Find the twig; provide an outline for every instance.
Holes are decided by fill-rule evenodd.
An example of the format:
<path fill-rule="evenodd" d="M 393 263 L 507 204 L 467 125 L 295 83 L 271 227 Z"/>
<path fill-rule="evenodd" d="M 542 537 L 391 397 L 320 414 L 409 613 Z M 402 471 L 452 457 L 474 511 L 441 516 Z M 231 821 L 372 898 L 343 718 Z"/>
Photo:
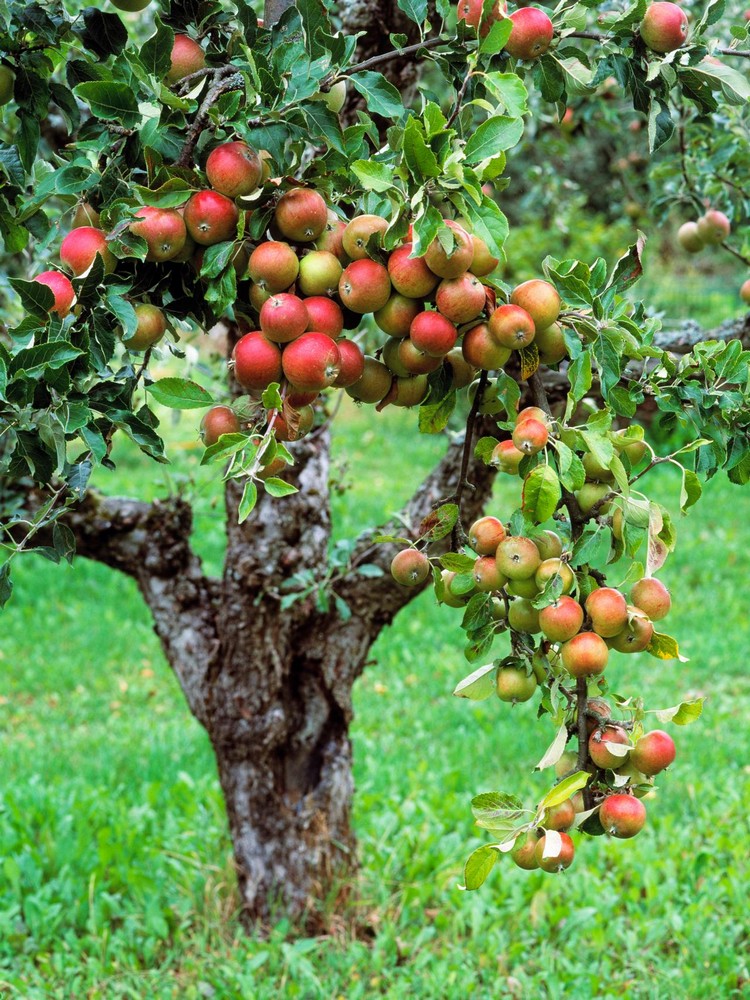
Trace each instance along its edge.
<path fill-rule="evenodd" d="M 578 750 L 577 767 L 579 771 L 587 770 L 589 762 L 587 724 L 586 712 L 587 708 L 587 677 L 579 677 L 576 682 L 577 720 L 578 744 Z M 590 791 L 587 786 L 583 791 L 585 809 L 590 809 Z"/>
<path fill-rule="evenodd" d="M 608 40 L 608 35 L 599 33 L 583 31 L 568 32 L 561 37 L 563 41 L 568 38 L 577 38 L 595 41 L 602 44 Z M 716 48 L 714 52 L 724 55 L 742 58 L 750 58 L 750 50 L 743 50 L 732 48 Z"/>
<path fill-rule="evenodd" d="M 461 522 L 461 501 L 464 489 L 467 484 L 467 475 L 469 462 L 472 451 L 472 444 L 474 429 L 479 408 L 483 394 L 488 382 L 488 371 L 483 370 L 479 379 L 475 396 L 467 418 L 459 477 L 456 490 L 452 498 L 459 509 L 459 515 L 451 535 L 452 548 L 457 552 L 464 540 L 463 536 L 464 532 Z"/>
<path fill-rule="evenodd" d="M 470 81 L 472 77 L 472 72 L 467 72 L 459 90 L 456 96 L 455 104 L 446 124 L 446 129 L 450 128 L 460 112 L 463 99 L 466 93 Z"/>
<path fill-rule="evenodd" d="M 238 71 L 230 76 L 219 77 L 211 86 L 199 109 L 195 119 L 189 130 L 180 155 L 174 166 L 187 167 L 190 163 L 196 145 L 202 131 L 206 128 L 211 108 L 223 93 L 233 90 L 241 89 L 244 85 L 243 77 Z"/>
<path fill-rule="evenodd" d="M 384 53 L 380 53 L 361 62 L 349 67 L 343 72 L 332 76 L 322 81 L 321 87 L 356 72 L 367 70 L 383 63 L 415 54 L 421 50 L 429 50 L 451 41 L 449 37 L 437 36 L 400 49 L 395 49 Z"/>

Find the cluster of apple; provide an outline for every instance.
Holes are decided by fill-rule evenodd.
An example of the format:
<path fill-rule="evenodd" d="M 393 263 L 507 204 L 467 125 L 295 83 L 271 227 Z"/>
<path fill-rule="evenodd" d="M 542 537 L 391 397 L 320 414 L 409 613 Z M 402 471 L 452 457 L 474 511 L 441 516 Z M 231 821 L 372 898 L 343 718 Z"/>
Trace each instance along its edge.
<path fill-rule="evenodd" d="M 696 221 L 689 221 L 681 225 L 678 231 L 678 241 L 683 249 L 689 253 L 698 253 L 707 246 L 714 246 L 722 244 L 728 237 L 731 231 L 730 221 L 724 213 L 715 209 L 710 209 Z"/>

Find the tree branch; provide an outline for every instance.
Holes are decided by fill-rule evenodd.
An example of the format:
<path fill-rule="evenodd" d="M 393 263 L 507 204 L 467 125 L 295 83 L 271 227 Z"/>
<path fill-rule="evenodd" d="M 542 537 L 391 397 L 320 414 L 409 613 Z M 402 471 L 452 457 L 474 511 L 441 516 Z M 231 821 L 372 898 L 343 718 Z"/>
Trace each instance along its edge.
<path fill-rule="evenodd" d="M 233 90 L 243 89 L 244 83 L 242 74 L 233 72 L 229 76 L 219 70 L 216 79 L 209 89 L 187 134 L 185 142 L 175 166 L 182 167 L 189 166 L 201 132 L 207 127 L 211 108 L 223 93 Z M 221 69 L 226 70 L 227 66 Z"/>

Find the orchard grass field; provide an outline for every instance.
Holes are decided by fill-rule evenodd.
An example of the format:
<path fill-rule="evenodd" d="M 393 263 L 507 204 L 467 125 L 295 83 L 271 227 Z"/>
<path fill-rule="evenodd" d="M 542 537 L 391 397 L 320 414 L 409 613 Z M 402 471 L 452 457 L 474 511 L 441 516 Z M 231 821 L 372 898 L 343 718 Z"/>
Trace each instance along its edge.
<path fill-rule="evenodd" d="M 545 785 L 531 770 L 545 748 L 535 743 L 534 706 L 455 700 L 450 692 L 465 672 L 456 610 L 437 608 L 430 593 L 421 596 L 381 638 L 371 667 L 355 689 L 355 806 L 362 874 L 326 938 L 296 940 L 282 923 L 265 939 L 247 939 L 239 929 L 230 844 L 210 746 L 200 726 L 188 716 L 132 580 L 82 560 L 62 570 L 32 558 L 20 561 L 14 598 L 2 618 L 0 716 L 3 733 L 3 779 L 0 791 L 0 996 L 28 1000 L 164 1000 L 373 997 L 692 998 L 750 997 L 750 935 L 748 926 L 750 763 L 747 585 L 750 496 L 717 477 L 696 514 L 678 522 L 680 545 L 660 575 L 674 592 L 669 625 L 691 662 L 660 662 L 645 655 L 617 657 L 607 670 L 612 688 L 621 693 L 640 690 L 651 708 L 666 708 L 687 694 L 707 696 L 702 720 L 689 728 L 669 727 L 678 744 L 678 761 L 659 783 L 644 833 L 629 843 L 579 837 L 574 867 L 559 876 L 522 872 L 504 858 L 477 893 L 458 892 L 464 857 L 485 839 L 473 825 L 468 802 L 474 790 L 501 789 L 521 795 L 530 804 Z M 427 470 L 441 442 L 413 434 L 416 416 L 403 411 L 358 411 L 350 404 L 336 421 L 339 495 L 334 498 L 339 536 L 381 519 L 407 498 L 417 469 Z M 217 469 L 198 470 L 197 416 L 189 414 L 169 432 L 176 464 L 166 469 L 166 487 L 198 494 L 196 541 L 212 571 L 220 566 L 222 501 Z M 165 491 L 165 474 L 120 450 L 117 489 L 153 496 Z M 492 512 L 505 518 L 516 504 L 517 482 L 503 477 Z M 679 482 L 667 472 L 658 480 L 657 499 L 676 507 Z"/>

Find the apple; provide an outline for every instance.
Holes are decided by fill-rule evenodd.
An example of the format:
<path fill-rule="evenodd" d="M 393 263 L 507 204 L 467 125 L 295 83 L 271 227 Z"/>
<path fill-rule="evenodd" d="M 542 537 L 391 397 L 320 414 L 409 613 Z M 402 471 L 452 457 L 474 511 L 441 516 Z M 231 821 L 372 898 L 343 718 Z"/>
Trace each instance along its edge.
<path fill-rule="evenodd" d="M 566 831 L 573 825 L 576 815 L 576 810 L 572 800 L 569 798 L 560 803 L 550 807 L 546 810 L 543 821 L 541 825 L 547 830 Z"/>
<path fill-rule="evenodd" d="M 671 608 L 671 596 L 665 585 L 657 579 L 652 577 L 647 577 L 639 580 L 632 586 L 630 596 L 631 602 L 645 613 L 653 621 L 661 620 L 668 614 Z"/>
<path fill-rule="evenodd" d="M 332 295 L 336 293 L 343 269 L 340 260 L 330 251 L 315 250 L 306 254 L 300 262 L 298 284 L 299 290 L 306 296 Z"/>
<path fill-rule="evenodd" d="M 347 395 L 360 402 L 369 403 L 377 403 L 385 398 L 392 386 L 393 376 L 385 364 L 370 356 L 365 356 L 363 374 L 356 382 L 346 388 Z"/>
<path fill-rule="evenodd" d="M 563 644 L 561 650 L 562 663 L 566 670 L 575 678 L 592 676 L 600 674 L 604 671 L 608 660 L 609 650 L 604 640 L 594 632 L 586 631 L 578 634 Z"/>
<path fill-rule="evenodd" d="M 554 31 L 551 20 L 545 12 L 535 7 L 522 7 L 510 15 L 513 26 L 510 36 L 505 46 L 505 50 L 514 58 L 525 60 L 532 60 L 538 58 L 546 52 L 552 42 Z"/>
<path fill-rule="evenodd" d="M 478 592 L 492 592 L 501 590 L 507 582 L 507 577 L 499 570 L 495 557 L 491 555 L 485 555 L 477 559 L 474 565 L 472 572 Z"/>
<path fill-rule="evenodd" d="M 137 325 L 135 332 L 128 338 L 123 338 L 123 344 L 129 351 L 145 351 L 149 349 L 161 339 L 166 331 L 166 319 L 162 310 L 155 306 L 147 303 L 142 303 L 135 306 Z"/>
<path fill-rule="evenodd" d="M 281 241 L 265 241 L 257 246 L 250 256 L 248 264 L 248 274 L 252 281 L 272 294 L 286 290 L 294 283 L 298 276 L 300 264 L 296 254 L 289 244 Z"/>
<path fill-rule="evenodd" d="M 339 296 L 344 306 L 356 313 L 364 314 L 377 311 L 384 307 L 391 294 L 391 284 L 387 268 L 371 259 L 367 258 L 352 262 L 344 270 L 339 281 Z"/>
<path fill-rule="evenodd" d="M 557 364 L 567 356 L 568 350 L 562 327 L 559 323 L 555 322 L 549 326 L 536 329 L 534 341 L 539 353 L 540 363 L 550 366 Z"/>
<path fill-rule="evenodd" d="M 270 297 L 263 305 L 259 314 L 259 322 L 263 333 L 269 340 L 283 344 L 293 341 L 306 331 L 309 320 L 309 315 L 303 300 L 295 295 L 287 293 L 279 293 Z"/>
<path fill-rule="evenodd" d="M 343 315 L 340 307 L 337 303 L 325 296 L 313 296 L 303 299 L 308 316 L 306 331 L 322 332 L 336 340 L 341 334 L 343 330 Z"/>
<path fill-rule="evenodd" d="M 535 858 L 540 868 L 548 873 L 556 873 L 567 869 L 573 862 L 575 850 L 572 840 L 567 833 L 562 832 L 555 835 L 560 838 L 559 847 L 555 854 L 545 857 L 545 848 L 547 841 L 547 835 L 542 836 L 537 843 L 535 850 Z"/>
<path fill-rule="evenodd" d="M 276 206 L 274 217 L 275 224 L 282 235 L 295 242 L 313 242 L 319 238 L 326 228 L 328 221 L 328 208 L 324 199 L 318 192 L 308 188 L 293 188 L 281 196 Z"/>
<path fill-rule="evenodd" d="M 520 284 L 513 289 L 510 296 L 510 303 L 520 307 L 530 315 L 536 329 L 546 329 L 556 322 L 560 314 L 561 304 L 560 297 L 555 287 L 550 283 L 541 279 L 531 279 Z M 532 8 L 521 8 L 526 11 Z"/>
<path fill-rule="evenodd" d="M 743 302 L 750 305 L 750 279 L 745 280 L 740 288 L 740 297 Z"/>
<path fill-rule="evenodd" d="M 354 218 L 345 227 L 342 238 L 342 243 L 345 254 L 352 260 L 364 259 L 368 257 L 367 248 L 370 238 L 376 234 L 382 234 L 388 229 L 388 220 L 375 215 L 362 215 Z"/>
<path fill-rule="evenodd" d="M 523 308 L 514 304 L 506 304 L 499 307 L 493 312 L 488 321 L 488 327 L 490 334 L 499 345 L 511 349 L 519 349 L 527 346 L 533 341 L 535 334 L 535 326 L 531 315 Z"/>
<path fill-rule="evenodd" d="M 243 389 L 250 391 L 264 389 L 272 382 L 280 382 L 282 377 L 281 350 L 276 344 L 270 341 L 260 332 L 251 332 L 244 335 L 237 343 L 234 349 L 234 376 Z"/>
<path fill-rule="evenodd" d="M 528 701 L 533 697 L 538 685 L 535 675 L 527 673 L 523 668 L 509 666 L 498 669 L 496 681 L 496 692 L 500 700 L 514 704 Z"/>
<path fill-rule="evenodd" d="M 641 38 L 647 47 L 657 53 L 664 54 L 678 49 L 685 43 L 688 33 L 688 21 L 685 12 L 678 4 L 660 0 L 651 4 L 647 7 L 639 29 Z"/>
<path fill-rule="evenodd" d="M 511 629 L 515 631 L 527 634 L 538 634 L 541 630 L 539 613 L 533 606 L 531 599 L 520 597 L 510 603 L 508 614 L 508 622 Z"/>
<path fill-rule="evenodd" d="M 506 531 L 503 524 L 498 518 L 491 516 L 484 516 L 475 521 L 469 529 L 468 535 L 469 545 L 479 555 L 489 555 L 494 554 L 499 544 L 506 536 Z"/>
<path fill-rule="evenodd" d="M 309 391 L 320 390 L 333 384 L 340 373 L 341 357 L 336 343 L 323 333 L 315 332 L 306 332 L 286 346 L 282 355 L 282 368 L 285 376 L 296 388 Z"/>
<path fill-rule="evenodd" d="M 130 228 L 133 233 L 146 241 L 148 248 L 146 260 L 160 262 L 172 259 L 184 248 L 187 232 L 183 217 L 176 210 L 147 206 L 138 209 Z"/>
<path fill-rule="evenodd" d="M 232 199 L 248 195 L 257 189 L 262 177 L 262 163 L 257 151 L 242 140 L 222 144 L 212 150 L 207 159 L 205 169 L 209 183 L 213 189 Z"/>
<path fill-rule="evenodd" d="M 503 18 L 507 11 L 507 3 L 503 0 L 496 0 L 489 12 L 482 18 L 484 0 L 458 0 L 456 7 L 458 21 L 464 21 L 480 33 L 482 37 L 487 35 L 492 25 Z"/>
<path fill-rule="evenodd" d="M 702 250 L 705 245 L 700 233 L 697 223 L 693 221 L 688 221 L 678 228 L 677 238 L 680 245 L 683 249 L 690 253 L 696 253 Z"/>
<path fill-rule="evenodd" d="M 437 286 L 440 279 L 428 266 L 424 259 L 420 257 L 412 257 L 413 243 L 408 243 L 397 248 L 390 254 L 387 267 L 393 287 L 398 293 L 407 297 L 420 299 L 430 294 Z"/>
<path fill-rule="evenodd" d="M 87 201 L 80 201 L 76 207 L 75 213 L 73 217 L 72 228 L 88 226 L 90 227 L 99 228 L 100 214 Z"/>
<path fill-rule="evenodd" d="M 623 594 L 615 588 L 601 587 L 591 592 L 585 602 L 585 608 L 590 617 L 592 630 L 604 638 L 612 638 L 625 628 L 628 616 L 627 603 Z"/>
<path fill-rule="evenodd" d="M 455 325 L 438 311 L 422 311 L 415 317 L 410 326 L 409 336 L 416 349 L 434 358 L 443 358 L 454 346 L 459 335 Z"/>
<path fill-rule="evenodd" d="M 212 407 L 204 416 L 201 422 L 201 435 L 204 445 L 208 447 L 216 443 L 222 434 L 235 433 L 240 432 L 240 421 L 230 406 L 218 405 Z"/>
<path fill-rule="evenodd" d="M 7 65 L 0 65 L 0 106 L 6 105 L 13 99 L 14 93 L 15 74 Z"/>
<path fill-rule="evenodd" d="M 398 341 L 397 354 L 400 365 L 406 370 L 407 375 L 429 374 L 441 367 L 443 355 L 436 356 L 421 350 L 409 337 Z"/>
<path fill-rule="evenodd" d="M 539 590 L 543 590 L 549 580 L 559 577 L 562 583 L 562 594 L 569 594 L 573 587 L 576 581 L 575 573 L 568 564 L 558 557 L 552 557 L 541 562 L 535 573 L 535 582 Z"/>
<path fill-rule="evenodd" d="M 393 577 L 400 585 L 410 587 L 418 586 L 424 582 L 430 574 L 431 570 L 430 561 L 424 553 L 413 548 L 408 548 L 397 553 L 392 560 L 390 570 Z"/>
<path fill-rule="evenodd" d="M 75 300 L 75 293 L 71 282 L 65 275 L 58 271 L 50 270 L 39 274 L 33 280 L 50 288 L 54 296 L 54 300 L 49 312 L 56 312 L 61 319 L 68 315 Z"/>
<path fill-rule="evenodd" d="M 477 277 L 469 272 L 466 272 L 453 279 L 443 279 L 438 286 L 435 301 L 437 308 L 441 314 L 456 325 L 467 323 L 477 318 L 485 307 L 486 299 L 485 287 Z"/>
<path fill-rule="evenodd" d="M 530 831 L 518 837 L 510 853 L 510 857 L 517 866 L 524 870 L 535 870 L 539 868 L 539 863 L 536 859 L 535 850 L 540 835 L 535 831 Z"/>
<path fill-rule="evenodd" d="M 410 298 L 394 291 L 383 307 L 373 313 L 373 317 L 378 327 L 390 337 L 395 338 L 403 338 L 409 335 L 412 322 L 423 310 L 423 304 L 419 299 Z"/>
<path fill-rule="evenodd" d="M 606 797 L 602 803 L 599 812 L 600 821 L 606 833 L 620 839 L 628 839 L 634 837 L 644 826 L 646 819 L 646 808 L 640 800 L 631 795 L 621 794 L 613 794 Z"/>
<path fill-rule="evenodd" d="M 456 389 L 465 388 L 470 385 L 476 376 L 476 369 L 464 359 L 461 349 L 457 347 L 452 350 L 445 356 L 444 360 L 449 367 L 451 374 L 451 380 L 450 389 Z"/>
<path fill-rule="evenodd" d="M 573 638 L 579 631 L 583 623 L 584 613 L 579 603 L 569 596 L 563 595 L 551 604 L 539 611 L 539 622 L 542 631 L 547 638 L 554 642 L 564 642 Z"/>
<path fill-rule="evenodd" d="M 465 333 L 462 344 L 462 354 L 467 363 L 476 368 L 487 370 L 498 370 L 506 364 L 511 355 L 511 350 L 499 344 L 491 334 L 487 324 L 482 323 L 474 327 Z"/>
<path fill-rule="evenodd" d="M 343 233 L 347 224 L 328 208 L 327 213 L 327 221 L 323 231 L 313 244 L 317 250 L 325 250 L 334 254 L 344 264 L 349 262 L 343 248 Z"/>
<path fill-rule="evenodd" d="M 718 245 L 722 243 L 730 234 L 731 230 L 731 225 L 726 215 L 718 210 L 713 209 L 706 212 L 697 222 L 698 233 L 705 244 Z"/>
<path fill-rule="evenodd" d="M 563 551 L 563 545 L 562 541 L 557 533 L 551 530 L 547 529 L 534 536 L 533 540 L 540 553 L 540 557 L 544 560 L 560 557 Z"/>
<path fill-rule="evenodd" d="M 420 374 L 403 377 L 396 377 L 393 381 L 392 388 L 387 400 L 390 404 L 400 407 L 412 407 L 420 404 L 427 394 L 429 386 L 427 375 Z"/>
<path fill-rule="evenodd" d="M 453 238 L 453 247 L 450 253 L 446 251 L 438 236 L 434 238 L 425 252 L 424 259 L 429 269 L 442 278 L 454 278 L 468 270 L 472 263 L 474 251 L 471 239 L 468 233 L 457 223 L 451 220 L 443 220 L 445 225 L 452 230 Z"/>
<path fill-rule="evenodd" d="M 97 254 L 101 256 L 106 274 L 111 273 L 116 265 L 116 259 L 109 249 L 105 235 L 101 230 L 88 226 L 83 226 L 71 230 L 63 240 L 60 249 L 60 257 L 62 262 L 73 271 L 74 275 L 79 276 L 87 272 L 93 263 Z"/>
<path fill-rule="evenodd" d="M 543 450 L 548 441 L 549 433 L 546 424 L 532 418 L 524 420 L 517 424 L 512 433 L 512 440 L 515 447 L 525 455 L 534 455 Z"/>
<path fill-rule="evenodd" d="M 353 341 L 345 338 L 335 341 L 340 355 L 340 372 L 332 384 L 338 388 L 348 388 L 360 380 L 364 374 L 365 358 L 361 348 Z"/>
<path fill-rule="evenodd" d="M 643 735 L 636 743 L 630 755 L 630 760 L 635 768 L 641 773 L 649 777 L 658 774 L 672 764 L 676 756 L 676 748 L 673 740 L 667 733 L 661 730 L 653 730 Z"/>
<path fill-rule="evenodd" d="M 601 728 L 595 729 L 589 737 L 588 747 L 589 755 L 599 769 L 613 769 L 618 768 L 625 763 L 626 759 L 629 754 L 617 755 L 608 748 L 607 743 L 622 746 L 629 746 L 630 739 L 626 730 L 618 725 L 609 724 Z"/>
<path fill-rule="evenodd" d="M 499 263 L 499 259 L 495 257 L 491 254 L 487 245 L 481 238 L 473 234 L 470 234 L 473 248 L 473 256 L 469 271 L 473 274 L 479 277 L 483 277 L 495 270 Z"/>
<path fill-rule="evenodd" d="M 628 622 L 624 629 L 609 640 L 609 645 L 614 649 L 620 652 L 627 653 L 641 652 L 647 648 L 653 635 L 654 627 L 647 615 L 639 608 L 628 604 Z"/>
<path fill-rule="evenodd" d="M 165 78 L 165 82 L 171 86 L 177 83 L 185 77 L 193 73 L 205 68 L 205 54 L 199 43 L 184 34 L 175 34 L 172 52 L 170 69 Z"/>
<path fill-rule="evenodd" d="M 235 239 L 237 232 L 237 226 L 239 219 L 239 210 L 233 201 L 221 193 L 209 189 L 193 194 L 185 205 L 183 216 L 188 233 L 195 242 L 202 246 L 209 246 Z"/>
<path fill-rule="evenodd" d="M 541 562 L 539 551 L 531 539 L 520 536 L 507 536 L 499 545 L 496 551 L 496 557 L 501 571 L 511 580 L 525 580 L 533 577 Z"/>

